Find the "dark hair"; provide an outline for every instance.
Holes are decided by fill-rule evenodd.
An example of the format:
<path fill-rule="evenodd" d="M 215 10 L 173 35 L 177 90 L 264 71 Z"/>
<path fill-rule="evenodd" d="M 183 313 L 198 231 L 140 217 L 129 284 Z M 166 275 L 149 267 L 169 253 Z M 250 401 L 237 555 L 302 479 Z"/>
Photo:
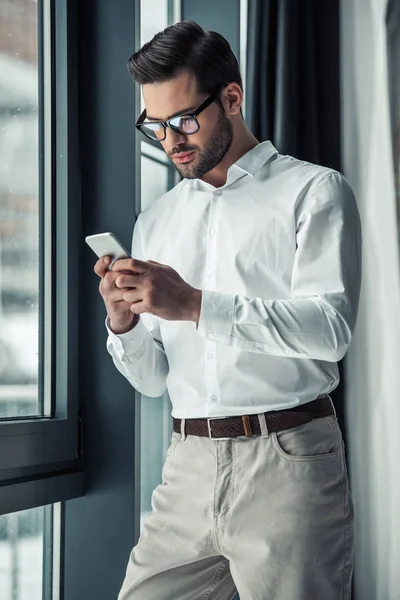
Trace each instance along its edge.
<path fill-rule="evenodd" d="M 141 85 L 149 83 L 164 82 L 178 75 L 186 70 L 194 74 L 197 83 L 199 92 L 212 94 L 225 83 L 237 82 L 243 90 L 242 80 L 237 60 L 227 40 L 217 32 L 205 30 L 194 21 L 181 21 L 156 34 L 151 41 L 146 43 L 130 57 L 127 66 L 131 77 Z"/>

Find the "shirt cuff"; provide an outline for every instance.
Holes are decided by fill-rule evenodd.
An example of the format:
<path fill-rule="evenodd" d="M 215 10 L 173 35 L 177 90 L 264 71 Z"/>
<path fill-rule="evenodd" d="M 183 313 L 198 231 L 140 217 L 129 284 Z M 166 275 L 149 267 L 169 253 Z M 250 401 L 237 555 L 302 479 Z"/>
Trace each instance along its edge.
<path fill-rule="evenodd" d="M 214 291 L 206 290 L 202 290 L 202 298 L 199 322 L 197 328 L 198 332 L 206 339 L 224 344 L 229 346 L 233 323 L 235 300 L 235 295 L 231 294 L 226 294 Z"/>
<path fill-rule="evenodd" d="M 113 345 L 119 356 L 126 354 L 134 354 L 143 344 L 147 334 L 147 329 L 140 317 L 135 327 L 123 334 L 115 334 L 110 328 L 110 320 L 108 314 L 105 321 L 106 328 L 109 336 L 109 340 Z"/>

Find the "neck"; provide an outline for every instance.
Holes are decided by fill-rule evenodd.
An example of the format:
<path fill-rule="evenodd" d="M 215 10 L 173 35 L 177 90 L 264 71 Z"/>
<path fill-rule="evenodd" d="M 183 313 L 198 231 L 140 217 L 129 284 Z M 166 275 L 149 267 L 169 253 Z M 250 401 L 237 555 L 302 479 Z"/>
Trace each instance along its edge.
<path fill-rule="evenodd" d="M 238 131 L 234 131 L 233 141 L 228 151 L 220 163 L 213 169 L 200 178 L 202 180 L 216 187 L 220 187 L 226 184 L 228 168 L 235 163 L 245 154 L 260 143 L 250 131 L 244 123 L 242 124 Z"/>

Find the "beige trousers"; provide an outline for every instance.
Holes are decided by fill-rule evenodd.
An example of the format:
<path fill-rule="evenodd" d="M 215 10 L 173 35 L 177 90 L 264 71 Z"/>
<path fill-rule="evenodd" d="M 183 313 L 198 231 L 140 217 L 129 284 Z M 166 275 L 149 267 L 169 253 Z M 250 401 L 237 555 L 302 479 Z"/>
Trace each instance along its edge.
<path fill-rule="evenodd" d="M 141 537 L 131 553 L 118 600 L 230 600 L 238 590 L 240 600 L 350 600 L 354 555 L 353 537 L 354 509 L 349 488 L 342 436 L 336 417 L 329 415 L 289 430 L 248 438 L 242 437 L 220 441 L 174 433 L 163 469 L 162 482 L 155 490 L 152 497 L 152 511 L 145 521 Z"/>

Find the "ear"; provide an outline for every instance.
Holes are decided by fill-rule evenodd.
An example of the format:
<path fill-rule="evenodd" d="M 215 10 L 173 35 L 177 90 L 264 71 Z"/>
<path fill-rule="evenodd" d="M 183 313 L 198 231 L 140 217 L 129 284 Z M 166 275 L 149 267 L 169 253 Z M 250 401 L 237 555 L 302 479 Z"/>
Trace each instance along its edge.
<path fill-rule="evenodd" d="M 225 109 L 229 115 L 233 116 L 239 113 L 243 102 L 243 93 L 238 83 L 232 82 L 223 90 L 222 99 Z"/>

